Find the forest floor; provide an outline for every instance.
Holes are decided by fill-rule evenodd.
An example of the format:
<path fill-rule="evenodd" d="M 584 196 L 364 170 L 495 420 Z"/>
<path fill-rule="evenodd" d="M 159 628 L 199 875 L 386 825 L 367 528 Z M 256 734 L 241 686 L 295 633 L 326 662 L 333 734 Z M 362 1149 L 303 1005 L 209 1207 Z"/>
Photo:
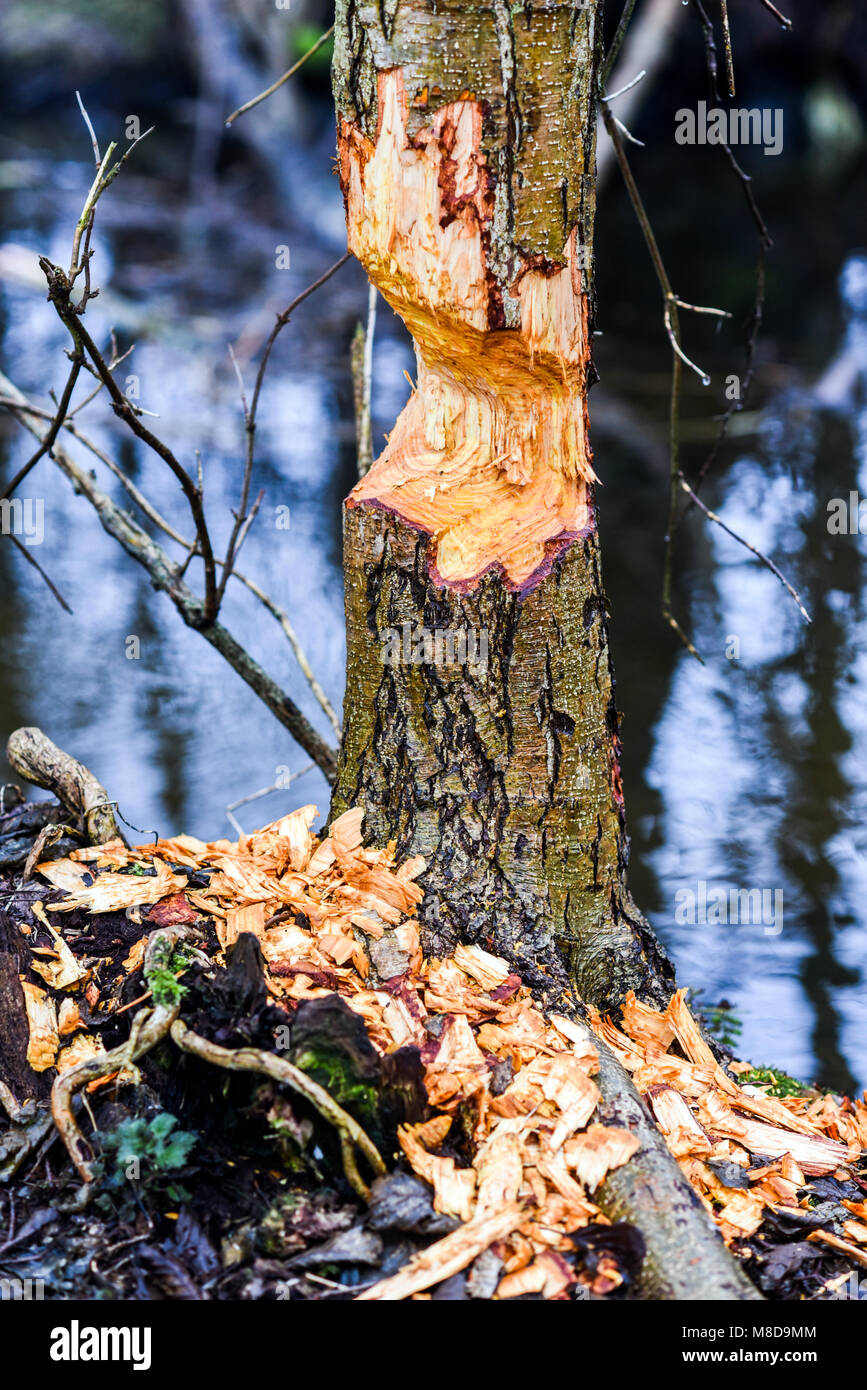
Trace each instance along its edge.
<path fill-rule="evenodd" d="M 65 835 L 60 806 L 46 802 L 17 805 L 0 816 L 0 924 L 8 970 L 0 989 L 8 1040 L 0 1052 L 0 1280 L 36 1282 L 47 1299 L 632 1299 L 645 1245 L 637 1227 L 609 1220 L 594 1199 L 608 1171 L 631 1161 L 638 1141 L 628 1129 L 594 1123 L 599 1038 L 632 1075 L 671 1151 L 727 1245 L 769 1299 L 857 1298 L 867 1293 L 867 1105 L 754 1070 L 708 1042 L 680 990 L 662 1014 L 630 997 L 616 1020 L 563 999 L 561 1012 L 542 1013 L 510 966 L 478 945 L 461 947 L 448 961 L 424 958 L 417 917 L 423 860 L 394 863 L 393 848 L 365 848 L 361 811 L 346 812 L 319 842 L 310 830 L 315 808 L 304 808 L 237 842 L 205 843 L 185 835 L 130 849 L 120 840 L 88 848 Z"/>

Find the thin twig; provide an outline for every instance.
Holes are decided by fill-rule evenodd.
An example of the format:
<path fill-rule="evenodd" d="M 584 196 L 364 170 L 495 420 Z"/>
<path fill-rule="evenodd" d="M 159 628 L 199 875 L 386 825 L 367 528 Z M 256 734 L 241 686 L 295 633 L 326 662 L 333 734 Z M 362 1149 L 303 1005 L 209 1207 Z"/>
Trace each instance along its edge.
<path fill-rule="evenodd" d="M 308 50 L 274 83 L 258 95 L 233 112 L 226 120 L 225 125 L 229 127 L 238 118 L 268 98 L 298 71 L 300 67 L 324 45 L 334 32 L 334 27 L 333 23 Z"/>
<path fill-rule="evenodd" d="M 72 358 L 72 365 L 59 403 L 48 430 L 36 451 L 18 471 L 2 493 L 2 500 L 8 500 L 43 456 L 50 453 L 59 432 L 66 419 L 70 400 L 84 361 L 80 345 L 77 345 Z"/>
<path fill-rule="evenodd" d="M 78 105 L 91 139 L 94 158 L 96 168 L 99 169 L 102 161 L 97 138 L 90 118 L 81 97 L 80 93 L 77 89 L 75 94 Z"/>
<path fill-rule="evenodd" d="M 612 93 L 605 93 L 603 99 L 609 102 L 619 97 L 636 86 L 646 75 L 646 69 L 642 69 L 633 79 Z"/>
<path fill-rule="evenodd" d="M 727 0 L 720 0 L 721 21 L 722 25 L 724 50 L 726 63 L 728 90 L 728 95 L 733 98 L 736 94 L 735 85 L 732 43 Z"/>
<path fill-rule="evenodd" d="M 807 622 L 812 622 L 811 618 L 798 592 L 786 578 L 773 561 L 730 527 L 697 496 L 680 472 L 678 476 L 680 487 L 709 520 L 720 526 L 727 534 L 753 554 L 758 560 L 772 572 L 788 592 L 798 607 L 801 614 Z"/>
<path fill-rule="evenodd" d="M 29 549 L 13 534 L 9 532 L 9 538 L 27 561 L 38 573 L 56 600 L 67 613 L 72 615 L 73 610 L 51 580 L 45 571 L 36 560 Z"/>
<path fill-rule="evenodd" d="M 793 24 L 792 20 L 783 15 L 770 0 L 760 0 L 760 2 L 778 21 L 784 29 L 789 30 L 793 29 Z"/>
<path fill-rule="evenodd" d="M 599 102 L 605 126 L 614 146 L 615 152 L 628 193 L 645 239 L 664 299 L 664 322 L 672 348 L 672 377 L 669 418 L 670 454 L 668 523 L 665 540 L 662 603 L 663 617 L 691 654 L 701 662 L 702 657 L 672 614 L 672 561 L 671 546 L 677 515 L 677 480 L 679 476 L 679 420 L 682 362 L 691 367 L 706 383 L 709 379 L 683 352 L 680 346 L 679 299 L 673 292 L 651 224 L 633 176 L 625 150 L 609 106 L 603 99 Z"/>
<path fill-rule="evenodd" d="M 632 134 L 624 122 L 617 117 L 613 117 L 614 123 L 619 131 L 623 134 L 630 143 L 639 147 L 644 148 L 644 143 Z"/>
<path fill-rule="evenodd" d="M 246 795 L 226 805 L 225 810 L 227 819 L 239 837 L 245 833 L 241 825 L 232 813 L 235 809 L 272 794 L 277 791 L 286 789 L 295 781 L 313 769 L 316 764 L 311 762 L 301 769 L 293 773 L 285 780 L 260 789 L 255 792 Z"/>
<path fill-rule="evenodd" d="M 220 607 L 239 547 L 242 529 L 248 527 L 253 518 L 247 516 L 247 505 L 254 462 L 258 405 L 271 353 L 281 331 L 288 323 L 295 309 L 330 279 L 351 257 L 348 251 L 315 281 L 303 291 L 277 316 L 263 351 L 256 377 L 251 400 L 248 406 L 242 375 L 230 344 L 229 351 L 240 386 L 246 440 L 245 461 L 240 502 L 228 544 L 221 577 L 216 593 L 216 609 Z"/>
<path fill-rule="evenodd" d="M 745 408 L 755 375 L 755 354 L 764 314 L 766 256 L 773 243 L 753 193 L 751 178 L 741 167 L 727 143 L 722 149 L 743 191 L 751 217 L 756 228 L 759 244 L 756 267 L 753 304 L 746 331 L 745 363 L 739 396 L 731 400 L 723 413 L 715 440 L 691 486 L 697 494 L 714 464 L 727 437 L 731 417 Z M 712 22 L 701 0 L 691 0 L 702 27 L 704 42 L 709 98 L 712 104 L 720 106 L 721 98 L 718 81 L 718 62 Z M 675 531 L 694 503 L 688 500 L 674 527 Z"/>
<path fill-rule="evenodd" d="M 599 85 L 601 90 L 607 81 L 622 46 L 635 6 L 636 0 L 626 0 L 619 22 L 610 46 L 601 64 L 599 74 Z"/>

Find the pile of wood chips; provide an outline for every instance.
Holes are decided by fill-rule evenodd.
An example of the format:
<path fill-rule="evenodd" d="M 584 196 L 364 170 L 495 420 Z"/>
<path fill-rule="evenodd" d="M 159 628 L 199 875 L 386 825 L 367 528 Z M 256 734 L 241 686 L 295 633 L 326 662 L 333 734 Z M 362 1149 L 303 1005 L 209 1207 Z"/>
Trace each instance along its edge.
<path fill-rule="evenodd" d="M 542 1014 L 508 964 L 477 946 L 462 946 L 448 959 L 424 959 L 415 912 L 424 894 L 416 882 L 425 865 L 419 857 L 395 866 L 394 850 L 363 847 L 361 809 L 341 815 L 321 842 L 310 831 L 317 810 L 309 805 L 238 841 L 206 843 L 184 835 L 128 850 L 119 840 L 38 865 L 38 873 L 65 896 L 47 907 L 52 916 L 81 908 L 94 915 L 124 909 L 143 931 L 122 964 L 127 977 L 141 968 L 150 929 L 211 918 L 222 955 L 244 931 L 257 936 L 266 962 L 266 981 L 275 1003 L 291 1013 L 298 1002 L 337 993 L 360 1017 L 381 1054 L 411 1043 L 419 1048 L 432 1118 L 399 1131 L 399 1142 L 410 1168 L 434 1189 L 436 1209 L 462 1224 L 360 1296 L 366 1299 L 415 1297 L 465 1268 L 491 1246 L 501 1263 L 497 1297 L 534 1293 L 559 1299 L 579 1280 L 596 1296 L 613 1292 L 624 1280 L 618 1261 L 602 1253 L 591 1274 L 575 1274 L 569 1233 L 606 1220 L 591 1198 L 606 1174 L 631 1158 L 639 1143 L 629 1130 L 596 1124 L 598 1056 L 590 1029 L 572 1017 Z M 736 1246 L 759 1229 L 767 1211 L 807 1202 L 800 1191 L 809 1175 L 834 1173 L 867 1148 L 867 1107 L 826 1096 L 779 1100 L 734 1080 L 717 1063 L 690 1014 L 681 990 L 662 1014 L 629 997 L 622 1028 L 590 1012 L 592 1025 L 634 1077 L 673 1153 L 727 1241 Z M 99 961 L 78 956 L 38 903 L 36 914 L 53 945 L 32 947 L 33 966 L 46 988 L 23 978 L 31 1033 L 29 1060 L 37 1070 L 66 1070 L 103 1047 L 82 1021 L 79 1002 L 103 1013 L 120 1008 L 117 988 L 103 986 Z M 851 1202 L 845 1240 L 821 1231 L 814 1233 L 851 1259 L 867 1264 L 867 1204 Z M 472 1119 L 472 1167 L 442 1153 L 458 1111 Z M 720 1178 L 720 1159 L 747 1175 L 742 1186 Z"/>

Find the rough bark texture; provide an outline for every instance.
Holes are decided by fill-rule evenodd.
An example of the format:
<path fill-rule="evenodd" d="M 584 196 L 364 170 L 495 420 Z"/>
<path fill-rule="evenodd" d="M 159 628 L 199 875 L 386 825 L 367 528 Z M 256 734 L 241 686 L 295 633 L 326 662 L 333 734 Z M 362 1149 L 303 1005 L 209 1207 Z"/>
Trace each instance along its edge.
<path fill-rule="evenodd" d="M 617 1005 L 629 988 L 658 1001 L 670 992 L 672 970 L 628 894 L 619 735 L 600 570 L 586 409 L 590 362 L 590 308 L 597 5 L 573 3 L 428 4 L 419 0 L 383 7 L 343 0 L 338 5 L 334 70 L 340 166 L 351 248 L 414 335 L 419 380 L 379 459 L 351 495 L 344 510 L 348 657 L 345 731 L 332 812 L 363 804 L 370 836 L 426 858 L 424 925 L 428 950 L 446 952 L 463 939 L 503 953 L 542 994 L 558 999 L 569 984 L 601 1007 Z"/>
<path fill-rule="evenodd" d="M 446 955 L 460 941 L 474 941 L 509 958 L 526 979 L 554 1002 L 571 980 L 590 1001 L 615 1002 L 631 987 L 652 998 L 668 974 L 655 942 L 624 887 L 626 843 L 619 765 L 619 743 L 595 526 L 553 555 L 547 575 L 528 592 L 511 590 L 496 573 L 486 575 L 469 594 L 430 584 L 429 537 L 364 503 L 346 511 L 347 719 L 333 810 L 363 804 L 373 841 L 397 840 L 401 853 L 421 853 L 429 863 L 423 919 L 430 951 Z M 487 663 L 388 661 L 387 632 L 402 641 L 406 624 L 410 632 L 487 633 Z"/>
<path fill-rule="evenodd" d="M 344 734 L 331 813 L 361 805 L 371 840 L 425 856 L 423 923 L 428 951 L 443 955 L 461 941 L 476 941 L 508 958 L 542 999 L 575 1010 L 575 991 L 604 1008 L 618 1005 L 629 988 L 652 1001 L 665 1002 L 674 982 L 671 967 L 628 895 L 619 737 L 598 546 L 586 401 L 591 376 L 595 107 L 601 3 L 446 0 L 338 0 L 334 65 L 339 167 L 346 205 L 349 246 L 414 337 L 418 380 L 385 448 L 345 503 L 344 524 L 348 664 Z M 621 1066 L 601 1048 L 602 1119 L 635 1129 L 643 1147 L 603 1188 L 602 1209 L 640 1226 L 647 1242 L 640 1290 L 645 1297 L 738 1299 L 756 1296 L 699 1206 Z"/>

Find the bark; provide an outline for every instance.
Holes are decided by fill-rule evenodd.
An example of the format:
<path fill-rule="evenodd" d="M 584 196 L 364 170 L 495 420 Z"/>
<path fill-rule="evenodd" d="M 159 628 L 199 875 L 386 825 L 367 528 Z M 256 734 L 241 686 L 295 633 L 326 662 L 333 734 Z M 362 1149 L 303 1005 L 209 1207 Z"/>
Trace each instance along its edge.
<path fill-rule="evenodd" d="M 594 1198 L 612 1221 L 626 1220 L 640 1226 L 647 1250 L 639 1278 L 639 1294 L 646 1299 L 673 1301 L 762 1301 L 762 1297 L 743 1270 L 729 1254 L 712 1221 L 669 1152 L 666 1143 L 625 1071 L 604 1043 L 594 1036 L 593 1041 L 601 1060 L 597 1079 L 603 1095 L 597 1114 L 600 1122 L 630 1129 L 639 1139 L 642 1147 L 630 1162 L 609 1174 Z"/>
<path fill-rule="evenodd" d="M 462 0 L 383 7 L 343 0 L 338 5 L 334 72 L 341 172 L 351 249 L 414 336 L 419 380 L 378 461 L 353 491 L 344 510 L 348 666 L 344 735 L 332 812 L 363 804 L 370 837 L 426 858 L 424 925 L 428 950 L 444 954 L 461 940 L 478 942 L 508 957 L 544 997 L 559 998 L 570 984 L 600 1007 L 617 1006 L 629 989 L 658 1002 L 671 992 L 672 970 L 628 893 L 619 732 L 600 567 L 586 401 L 589 386 L 597 43 L 595 3 L 470 6 Z"/>

